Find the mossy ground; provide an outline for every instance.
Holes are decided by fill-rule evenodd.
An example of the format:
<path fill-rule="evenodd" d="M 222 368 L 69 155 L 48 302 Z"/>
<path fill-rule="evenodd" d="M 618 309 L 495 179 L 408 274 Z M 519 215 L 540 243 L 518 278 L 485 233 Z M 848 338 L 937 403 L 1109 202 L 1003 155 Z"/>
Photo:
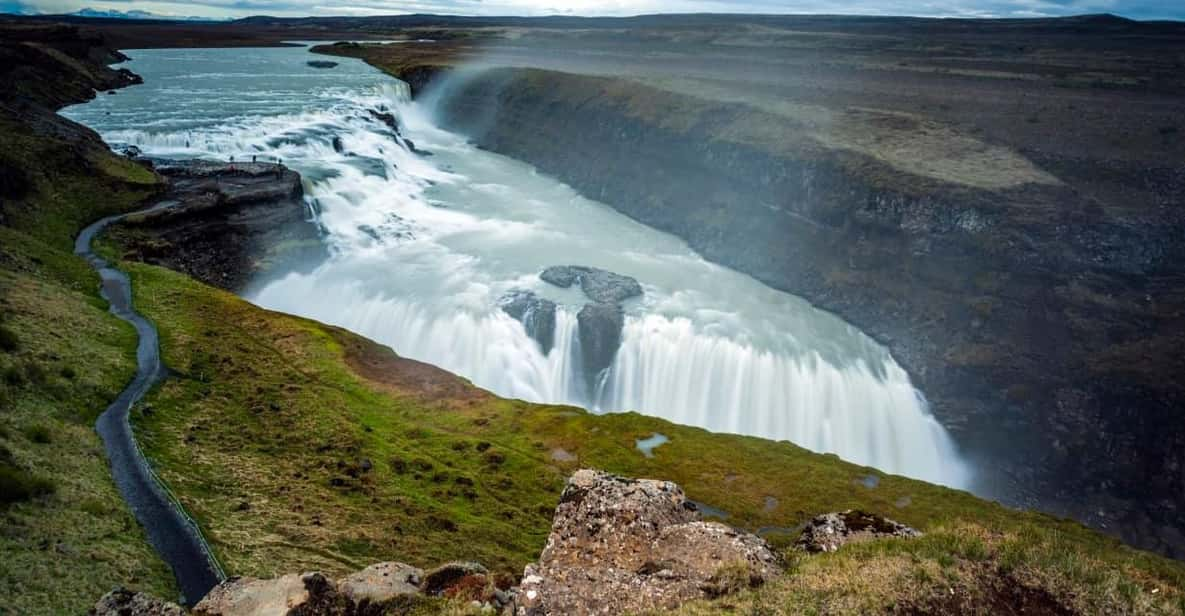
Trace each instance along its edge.
<path fill-rule="evenodd" d="M 167 598 L 178 596 L 170 571 L 154 552 L 113 484 L 100 439 L 93 429 L 94 420 L 127 383 L 134 372 L 134 330 L 107 312 L 107 304 L 98 295 L 99 279 L 84 261 L 72 254 L 73 236 L 83 224 L 107 214 L 133 208 L 155 183 L 153 174 L 102 151 L 89 150 L 60 140 L 36 136 L 11 119 L 0 117 L 0 162 L 22 170 L 21 196 L 1 198 L 4 224 L 0 226 L 0 487 L 0 614 L 60 614 L 85 612 L 101 595 L 118 585 L 138 586 Z"/>
<path fill-rule="evenodd" d="M 510 577 L 538 555 L 549 529 L 552 511 L 567 474 L 579 467 L 594 467 L 632 476 L 668 478 L 681 484 L 691 498 L 728 512 L 727 523 L 746 528 L 794 528 L 816 513 L 852 508 L 879 512 L 924 530 L 925 539 L 853 545 L 836 554 L 791 559 L 789 576 L 763 588 L 687 609 L 692 613 L 733 608 L 742 611 L 849 613 L 948 606 L 952 596 L 989 609 L 1003 587 L 1029 588 L 1084 612 L 1173 612 L 1181 608 L 1185 569 L 1178 563 L 1130 549 L 1076 523 L 1033 513 L 1015 512 L 964 493 L 878 472 L 781 442 L 707 432 L 635 414 L 594 415 L 569 407 L 529 404 L 488 395 L 443 372 L 396 357 L 391 351 L 347 332 L 304 319 L 263 310 L 232 296 L 160 268 L 131 264 L 137 305 L 160 327 L 165 358 L 175 375 L 136 412 L 134 421 L 149 457 L 205 528 L 216 550 L 232 573 L 263 576 L 315 568 L 338 574 L 379 560 L 401 560 L 425 567 L 448 559 L 475 559 Z M 671 439 L 648 458 L 636 449 L 635 440 L 658 431 Z M 782 549 L 793 539 L 792 530 L 766 535 Z M 860 481 L 871 473 L 882 477 L 874 489 Z"/>
<path fill-rule="evenodd" d="M 23 614 L 80 613 L 116 584 L 142 587 L 166 597 L 177 596 L 170 571 L 151 549 L 112 481 L 101 442 L 93 428 L 94 420 L 134 374 L 134 331 L 107 313 L 105 304 L 94 292 L 99 282 L 82 260 L 0 226 L 0 325 L 12 338 L 0 353 L 0 467 L 5 479 L 0 515 L 0 613 Z"/>

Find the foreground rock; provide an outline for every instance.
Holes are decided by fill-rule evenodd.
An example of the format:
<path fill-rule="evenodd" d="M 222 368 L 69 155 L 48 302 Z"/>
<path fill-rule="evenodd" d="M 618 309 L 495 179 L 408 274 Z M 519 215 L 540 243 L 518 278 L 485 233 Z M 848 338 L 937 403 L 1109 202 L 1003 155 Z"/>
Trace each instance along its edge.
<path fill-rule="evenodd" d="M 518 615 L 620 613 L 672 608 L 688 600 L 716 596 L 733 588 L 738 577 L 746 585 L 758 585 L 778 573 L 778 559 L 762 539 L 720 524 L 702 521 L 677 485 L 666 481 L 628 479 L 593 470 L 580 470 L 569 480 L 556 511 L 550 536 L 538 563 L 527 566 L 518 596 Z"/>
<path fill-rule="evenodd" d="M 186 613 L 184 609 L 177 605 L 146 594 L 133 591 L 120 587 L 104 595 L 94 607 L 88 611 L 89 616 L 184 616 Z"/>
<path fill-rule="evenodd" d="M 795 544 L 795 548 L 811 553 L 834 552 L 845 544 L 881 538 L 892 537 L 912 538 L 921 536 L 920 532 L 910 527 L 879 515 L 856 511 L 848 510 L 843 512 L 822 514 L 811 519 Z"/>
<path fill-rule="evenodd" d="M 300 175 L 284 166 L 270 163 L 227 163 L 207 161 L 158 161 L 155 170 L 167 179 L 167 190 L 155 203 L 158 209 L 127 218 L 114 232 L 129 252 L 127 256 L 182 272 L 206 283 L 232 291 L 241 291 L 248 281 L 263 273 L 289 268 L 312 267 L 327 256 L 317 225 L 309 220 L 310 216 L 304 201 Z"/>

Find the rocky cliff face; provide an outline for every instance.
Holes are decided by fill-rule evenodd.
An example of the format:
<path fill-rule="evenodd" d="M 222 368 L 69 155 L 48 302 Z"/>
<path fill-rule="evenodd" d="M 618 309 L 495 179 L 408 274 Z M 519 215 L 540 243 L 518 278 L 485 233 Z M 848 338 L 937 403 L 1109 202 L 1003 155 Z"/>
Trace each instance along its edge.
<path fill-rule="evenodd" d="M 443 124 L 469 135 L 482 147 L 529 162 L 641 222 L 681 236 L 705 256 L 838 313 L 888 346 L 929 398 L 935 412 L 985 473 L 979 492 L 1077 517 L 1102 528 L 1119 529 L 1126 540 L 1173 554 L 1184 554 L 1185 434 L 1179 429 L 1182 389 L 1173 375 L 1185 367 L 1182 284 L 1183 224 L 1179 208 L 1145 207 L 1118 212 L 1051 176 L 1034 173 L 1029 181 L 980 187 L 907 173 L 865 154 L 798 138 L 785 119 L 738 105 L 722 105 L 622 81 L 528 69 L 494 69 L 440 79 L 434 92 Z M 1161 183 L 1160 200 L 1179 202 L 1180 178 Z M 423 90 L 424 71 L 402 67 Z M 786 139 L 761 138 L 765 129 Z"/>
<path fill-rule="evenodd" d="M 268 163 L 248 163 L 234 164 L 204 161 L 156 161 L 155 170 L 167 180 L 163 194 L 149 206 L 149 211 L 127 219 L 111 233 L 125 249 L 125 256 L 183 272 L 205 283 L 239 293 L 255 277 L 282 269 L 314 266 L 328 256 L 318 228 L 304 202 L 300 175 L 284 166 Z"/>

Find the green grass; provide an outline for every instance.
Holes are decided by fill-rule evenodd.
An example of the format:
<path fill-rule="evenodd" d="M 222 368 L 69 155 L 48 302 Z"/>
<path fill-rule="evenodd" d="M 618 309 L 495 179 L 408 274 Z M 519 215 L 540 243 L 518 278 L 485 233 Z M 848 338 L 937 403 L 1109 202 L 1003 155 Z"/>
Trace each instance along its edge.
<path fill-rule="evenodd" d="M 17 256 L 38 260 L 46 266 L 33 272 L 0 267 L 0 308 L 5 326 L 20 337 L 19 349 L 0 353 L 0 372 L 19 371 L 24 378 L 0 380 L 0 529 L 0 613 L 25 614 L 81 613 L 115 585 L 134 585 L 170 598 L 177 596 L 170 571 L 154 553 L 112 482 L 100 439 L 92 428 L 94 419 L 118 393 L 134 372 L 134 331 L 108 314 L 96 296 L 70 287 L 74 284 L 97 287 L 97 280 L 73 279 L 69 256 L 45 248 Z M 1 255 L 12 257 L 11 248 L 35 246 L 35 240 L 12 244 L 13 232 L 0 227 Z"/>
<path fill-rule="evenodd" d="M 79 229 L 103 216 L 130 210 L 159 188 L 159 180 L 152 172 L 129 160 L 111 153 L 99 142 L 58 139 L 41 135 L 12 118 L 0 114 L 0 168 L 19 169 L 28 185 L 28 193 L 18 200 L 5 200 L 1 203 L 4 225 L 68 252 Z"/>
<path fill-rule="evenodd" d="M 0 614 L 83 614 L 100 596 L 118 585 L 139 587 L 170 599 L 178 595 L 170 570 L 153 551 L 111 479 L 101 441 L 93 429 L 94 420 L 126 384 L 134 372 L 135 333 L 111 314 L 98 294 L 99 278 L 84 261 L 72 254 L 73 237 L 82 226 L 102 216 L 135 207 L 143 197 L 155 190 L 155 175 L 90 143 L 36 135 L 28 127 L 0 114 L 0 169 L 10 178 L 18 175 L 19 196 L 7 195 L 0 205 L 0 448 L 0 604 Z"/>
<path fill-rule="evenodd" d="M 543 548 L 555 502 L 567 476 L 578 467 L 595 467 L 627 475 L 668 479 L 681 483 L 690 497 L 728 511 L 731 525 L 792 527 L 819 512 L 856 508 L 879 512 L 924 530 L 925 539 L 861 544 L 831 555 L 796 559 L 787 577 L 758 590 L 747 590 L 708 605 L 774 606 L 786 612 L 867 612 L 936 601 L 955 584 L 965 594 L 987 600 L 1005 583 L 1030 585 L 1086 612 L 1171 612 L 1179 606 L 1185 575 L 1182 564 L 1131 549 L 1076 523 L 1034 513 L 1015 512 L 964 493 L 894 476 L 884 476 L 876 488 L 866 488 L 858 480 L 874 471 L 783 443 L 709 432 L 635 414 L 591 415 L 578 409 L 499 399 L 437 372 L 425 389 L 422 368 L 397 359 L 389 350 L 341 330 L 296 317 L 265 311 L 227 294 L 158 267 L 130 265 L 138 307 L 160 327 L 165 358 L 177 375 L 145 401 L 152 411 L 136 415 L 135 424 L 150 458 L 189 509 L 196 514 L 230 573 L 261 576 L 315 568 L 338 574 L 372 562 L 395 559 L 426 567 L 448 559 L 477 559 L 499 572 L 515 574 Z M 648 459 L 635 449 L 634 441 L 657 431 L 671 438 Z M 550 453 L 559 447 L 578 456 L 575 462 L 555 462 Z M 770 536 L 775 545 L 786 546 L 792 535 Z M 766 497 L 778 500 L 773 511 L 765 509 Z"/>

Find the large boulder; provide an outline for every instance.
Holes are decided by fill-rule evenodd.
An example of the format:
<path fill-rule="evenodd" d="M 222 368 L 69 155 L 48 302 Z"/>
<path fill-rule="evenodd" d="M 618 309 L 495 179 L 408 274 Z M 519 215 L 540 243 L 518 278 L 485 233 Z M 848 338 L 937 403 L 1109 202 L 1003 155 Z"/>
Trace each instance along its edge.
<path fill-rule="evenodd" d="M 737 588 L 733 580 L 741 579 L 744 586 L 759 585 L 779 572 L 778 557 L 761 538 L 717 523 L 702 521 L 677 484 L 665 481 L 628 479 L 593 470 L 580 470 L 570 478 L 555 513 L 552 529 L 538 563 L 527 566 L 517 598 L 519 615 L 618 613 L 671 609 L 688 600 L 711 597 Z"/>
<path fill-rule="evenodd" d="M 858 511 L 848 510 L 843 512 L 829 513 L 816 516 L 809 521 L 795 544 L 796 549 L 812 553 L 825 552 L 833 552 L 848 543 L 888 537 L 897 537 L 912 538 L 921 536 L 920 532 L 910 527 L 879 515 Z"/>
<path fill-rule="evenodd" d="M 381 614 L 397 603 L 419 594 L 419 586 L 423 579 L 423 570 L 399 562 L 384 562 L 373 565 L 339 580 L 337 585 L 338 591 L 354 609 L 353 613 L 358 615 Z"/>
<path fill-rule="evenodd" d="M 147 594 L 133 591 L 120 587 L 104 595 L 88 613 L 89 616 L 185 616 L 185 610 L 178 605 L 152 596 Z"/>
<path fill-rule="evenodd" d="M 540 278 L 544 281 L 562 288 L 568 288 L 574 284 L 579 283 L 584 294 L 594 302 L 616 304 L 628 299 L 642 295 L 643 289 L 636 279 L 601 269 L 581 266 L 553 266 L 546 269 L 540 274 Z"/>
<path fill-rule="evenodd" d="M 532 292 L 519 290 L 510 293 L 502 299 L 501 308 L 508 315 L 522 323 L 527 334 L 538 343 L 543 353 L 547 355 L 553 347 L 556 322 L 556 303 L 539 297 Z"/>
<path fill-rule="evenodd" d="M 264 580 L 244 577 L 232 577 L 221 583 L 209 592 L 193 609 L 194 616 L 255 616 L 264 614 L 280 616 L 339 616 L 347 613 L 348 602 L 338 590 L 335 584 L 320 573 L 288 574 L 277 578 Z"/>
<path fill-rule="evenodd" d="M 611 365 L 622 340 L 622 332 L 624 325 L 624 315 L 621 307 L 615 304 L 588 303 L 577 314 L 578 330 L 578 338 L 580 342 L 582 364 L 590 396 L 595 395 L 595 387 L 603 371 Z"/>

